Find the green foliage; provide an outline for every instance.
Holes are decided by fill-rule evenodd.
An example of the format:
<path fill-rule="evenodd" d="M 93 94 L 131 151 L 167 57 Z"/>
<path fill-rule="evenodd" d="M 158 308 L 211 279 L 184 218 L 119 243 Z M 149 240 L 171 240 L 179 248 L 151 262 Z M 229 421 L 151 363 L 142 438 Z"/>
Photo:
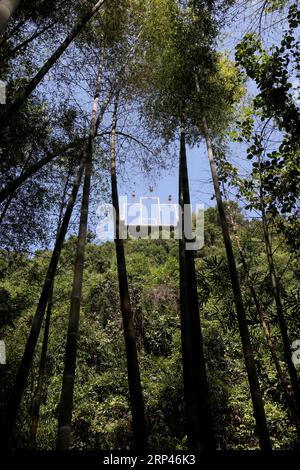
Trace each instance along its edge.
<path fill-rule="evenodd" d="M 127 449 L 132 447 L 126 366 L 121 316 L 119 306 L 118 284 L 114 244 L 108 243 L 99 246 L 89 243 L 87 249 L 76 376 L 73 423 L 73 449 Z M 186 444 L 182 374 L 179 306 L 178 248 L 175 240 L 142 240 L 126 242 L 126 252 L 132 304 L 135 322 L 151 449 L 186 449 Z M 216 435 L 219 449 L 258 449 L 258 443 L 254 433 L 254 421 L 233 304 L 231 286 L 216 208 L 209 208 L 205 214 L 207 242 L 196 258 L 197 281 Z M 24 346 L 48 261 L 49 252 L 39 251 L 31 258 L 13 253 L 2 252 L 0 268 L 1 311 L 3 320 L 1 326 L 1 339 L 5 339 L 8 352 L 8 363 L 2 389 L 1 406 L 5 405 Z M 55 445 L 59 398 L 61 386 L 75 239 L 71 237 L 65 246 L 54 288 L 54 302 L 38 438 L 38 449 L 53 449 Z M 275 371 L 269 356 L 247 287 L 246 278 L 242 275 L 241 282 L 247 308 L 247 315 L 274 448 L 287 449 L 295 448 L 297 440 Z M 239 232 L 263 307 L 266 311 L 280 358 L 282 354 L 276 317 L 270 296 L 270 289 L 265 277 L 267 266 L 261 242 L 262 232 L 259 222 L 247 223 L 237 206 L 232 205 L 237 215 Z M 288 248 L 278 239 L 279 247 L 274 255 L 285 290 L 285 307 L 290 329 L 296 336 L 299 326 L 297 315 L 297 303 L 296 260 L 290 262 Z M 31 400 L 37 374 L 39 347 L 22 404 L 14 444 L 15 448 L 24 448 L 27 442 Z"/>
<path fill-rule="evenodd" d="M 250 178 L 243 180 L 238 178 L 233 174 L 232 169 L 228 169 L 232 180 L 240 189 L 241 194 L 247 198 L 249 208 L 260 210 L 264 207 L 270 217 L 276 220 L 278 229 L 285 234 L 286 238 L 294 249 L 299 249 L 299 236 L 300 232 L 298 199 L 300 188 L 300 149 L 299 145 L 300 125 L 300 116 L 299 103 L 293 94 L 292 81 L 296 83 L 299 69 L 300 50 L 297 35 L 300 22 L 300 12 L 298 4 L 292 4 L 288 12 L 288 27 L 283 35 L 279 45 L 271 47 L 269 51 L 264 48 L 258 35 L 253 33 L 247 34 L 236 48 L 236 60 L 258 87 L 258 93 L 253 100 L 252 106 L 245 110 L 244 119 L 237 123 L 240 128 L 239 134 L 232 137 L 239 142 L 245 141 L 247 145 L 247 157 L 252 163 L 252 173 Z"/>
<path fill-rule="evenodd" d="M 132 80 L 142 96 L 142 111 L 149 125 L 157 135 L 162 136 L 167 140 L 172 139 L 179 125 L 184 121 L 190 142 L 196 142 L 201 132 L 203 115 L 207 116 L 212 132 L 216 135 L 220 135 L 228 125 L 233 114 L 235 104 L 240 98 L 243 93 L 242 76 L 230 60 L 216 51 L 216 39 L 218 28 L 216 20 L 204 1 L 195 2 L 189 1 L 182 5 L 178 2 L 170 0 L 143 2 L 141 29 L 137 51 L 136 66 L 136 75 L 134 74 Z"/>
<path fill-rule="evenodd" d="M 111 89 L 121 90 L 119 128 L 127 132 L 126 121 L 139 121 L 151 134 L 151 140 L 174 141 L 180 125 L 185 124 L 188 144 L 198 146 L 202 133 L 202 120 L 205 116 L 216 149 L 219 177 L 224 184 L 234 184 L 246 199 L 248 209 L 266 210 L 268 222 L 278 230 L 273 237 L 274 257 L 281 283 L 281 294 L 291 339 L 299 339 L 299 264 L 295 253 L 300 239 L 298 196 L 300 180 L 299 105 L 292 92 L 292 83 L 299 69 L 300 50 L 296 35 L 300 20 L 299 8 L 295 3 L 289 8 L 287 29 L 278 44 L 266 50 L 258 34 L 247 34 L 236 48 L 236 65 L 227 53 L 217 51 L 223 12 L 235 1 L 177 0 L 107 0 L 103 9 L 95 15 L 1 133 L 0 183 L 3 187 L 47 154 L 75 141 L 75 147 L 50 164 L 19 188 L 1 207 L 0 298 L 0 337 L 6 341 L 9 362 L 0 378 L 0 412 L 5 409 L 24 348 L 50 257 L 49 250 L 37 250 L 37 246 L 48 238 L 53 241 L 63 189 L 68 193 L 82 150 L 82 137 L 87 135 L 90 97 L 93 93 L 95 69 L 103 52 L 103 80 L 100 99 L 101 104 Z M 130 449 L 133 444 L 115 250 L 113 242 L 97 246 L 90 235 L 86 253 L 73 415 L 73 449 Z M 149 432 L 150 449 L 172 450 L 187 448 L 181 356 L 178 245 L 174 240 L 127 241 L 125 247 L 129 283 Z M 212 207 L 205 211 L 205 247 L 196 254 L 197 285 L 216 438 L 219 449 L 259 449 L 233 300 L 232 289 L 217 209 Z M 93 0 L 69 1 L 24 0 L 13 17 L 1 41 L 0 78 L 8 83 L 8 102 L 13 102 L 19 89 L 29 82 L 78 19 L 94 4 Z M 37 444 L 39 449 L 53 449 L 55 445 L 59 400 L 61 389 L 76 239 L 72 234 L 64 246 L 55 283 L 53 311 Z M 274 449 L 295 449 L 299 444 L 284 396 L 261 331 L 261 327 L 243 269 L 234 245 L 252 343 Z M 250 270 L 250 276 L 271 329 L 276 351 L 286 373 L 280 336 L 271 289 L 260 221 L 248 223 L 237 204 L 229 203 L 226 207 L 234 216 Z M 41 348 L 39 344 L 20 410 L 13 446 L 20 450 L 27 447 L 33 393 L 35 388 Z M 245 180 L 225 157 L 224 136 L 227 131 L 234 142 L 246 143 L 251 175 Z M 96 146 L 93 177 L 104 179 L 109 153 L 107 144 L 109 123 L 105 118 L 101 128 L 106 136 Z M 237 122 L 237 108 L 245 93 L 244 85 L 246 76 L 255 83 L 259 93 Z M 269 0 L 262 5 L 262 12 L 278 11 L 287 3 L 283 0 Z M 151 159 L 142 159 L 145 174 L 154 166 Z M 162 165 L 160 152 L 154 151 L 153 161 Z M 141 127 L 129 131 L 141 140 Z M 126 148 L 119 157 L 127 162 L 130 155 Z M 270 142 L 271 129 L 278 144 Z M 76 206 L 72 223 L 79 213 Z"/>
<path fill-rule="evenodd" d="M 300 61 L 300 47 L 297 36 L 297 29 L 300 23 L 300 11 L 298 6 L 295 4 L 290 7 L 288 15 L 289 27 L 283 36 L 280 45 L 272 47 L 269 54 L 263 47 L 260 38 L 254 33 L 246 34 L 241 43 L 236 46 L 236 61 L 246 70 L 248 77 L 254 79 L 260 91 L 254 100 L 254 108 L 260 110 L 262 120 L 270 119 L 274 119 L 280 131 L 284 131 L 292 138 L 292 143 L 297 144 L 300 131 L 300 113 L 293 99 L 291 92 L 292 85 L 290 82 L 291 71 L 299 69 Z"/>

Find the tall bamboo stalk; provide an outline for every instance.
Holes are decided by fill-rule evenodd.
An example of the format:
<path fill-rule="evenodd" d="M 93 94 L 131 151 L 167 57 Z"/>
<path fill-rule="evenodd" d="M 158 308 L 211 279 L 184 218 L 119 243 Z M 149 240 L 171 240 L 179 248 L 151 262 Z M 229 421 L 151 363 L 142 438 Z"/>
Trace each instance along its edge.
<path fill-rule="evenodd" d="M 53 285 L 52 287 L 49 296 L 46 316 L 45 323 L 43 340 L 38 375 L 38 379 L 32 403 L 32 414 L 31 419 L 30 434 L 28 444 L 28 449 L 31 450 L 35 449 L 36 445 L 36 438 L 38 427 L 39 418 L 41 401 L 43 388 L 46 364 L 48 344 L 50 325 L 51 317 L 52 313 L 53 299 Z"/>
<path fill-rule="evenodd" d="M 280 363 L 272 338 L 269 324 L 264 314 L 255 288 L 251 279 L 249 266 L 248 265 L 237 229 L 236 223 L 230 209 L 229 211 L 230 221 L 233 228 L 235 238 L 239 254 L 244 270 L 246 276 L 247 284 L 251 294 L 256 310 L 257 317 L 261 324 L 266 344 L 269 350 L 280 382 L 282 387 L 291 416 L 296 428 L 297 432 L 300 438 L 300 417 L 295 405 L 293 393 L 291 393 L 290 386 Z"/>
<path fill-rule="evenodd" d="M 211 450 L 215 449 L 215 443 L 209 396 L 200 320 L 194 258 L 194 252 L 186 249 L 186 240 L 185 233 L 191 229 L 192 224 L 190 211 L 190 221 L 186 215 L 184 224 L 183 214 L 185 209 L 189 210 L 190 198 L 186 154 L 185 131 L 183 124 L 180 130 L 179 199 L 181 214 L 182 233 L 179 242 L 180 283 L 181 329 L 185 405 L 186 409 L 188 445 L 191 450 Z"/>
<path fill-rule="evenodd" d="M 214 188 L 221 225 L 226 252 L 237 316 L 245 363 L 251 395 L 257 432 L 260 444 L 261 450 L 271 450 L 271 445 L 262 396 L 259 383 L 247 321 L 237 268 L 235 260 L 226 217 L 225 210 L 222 198 L 216 164 L 214 157 L 213 148 L 206 119 L 204 116 L 202 121 L 209 160 Z"/>
<path fill-rule="evenodd" d="M 59 412 L 57 443 L 56 449 L 61 450 L 68 450 L 70 445 L 72 422 L 73 399 L 76 365 L 77 345 L 81 302 L 84 261 L 88 222 L 88 217 L 90 193 L 94 140 L 97 133 L 97 112 L 100 95 L 102 79 L 103 67 L 102 56 L 100 62 L 92 108 L 92 112 L 89 135 L 86 150 L 86 159 L 84 183 L 78 236 L 75 260 L 73 284 L 71 299 L 65 358 L 65 362 Z"/>
<path fill-rule="evenodd" d="M 13 180 L 7 183 L 7 184 L 0 192 L 0 203 L 1 203 L 14 194 L 17 189 L 26 181 L 41 169 L 56 158 L 60 156 L 69 150 L 74 148 L 84 139 L 79 139 L 69 144 L 64 146 L 58 150 L 54 152 L 48 152 L 46 156 L 22 171 L 20 175 Z"/>
<path fill-rule="evenodd" d="M 30 332 L 16 377 L 14 387 L 10 396 L 6 415 L 3 422 L 1 432 L 1 443 L 4 448 L 9 448 L 14 429 L 18 411 L 25 388 L 40 332 L 41 327 L 55 275 L 61 252 L 75 204 L 83 173 L 85 162 L 82 158 L 76 179 L 73 186 L 71 195 L 67 205 L 63 220 L 58 234 L 41 293 L 36 311 L 32 323 Z"/>
<path fill-rule="evenodd" d="M 117 121 L 118 103 L 119 95 L 117 94 L 115 102 L 112 125 L 111 138 L 111 147 L 110 151 L 111 157 L 111 177 L 112 201 L 115 212 L 115 241 L 119 286 L 120 302 L 123 325 L 125 344 L 130 399 L 132 419 L 132 425 L 135 450 L 140 451 L 146 451 L 147 447 L 147 434 L 143 395 L 142 390 L 137 350 L 135 329 L 129 291 L 126 263 L 124 248 L 124 241 L 120 237 L 120 218 L 116 163 L 116 135 Z"/>
<path fill-rule="evenodd" d="M 43 65 L 36 74 L 25 87 L 21 88 L 16 94 L 14 102 L 7 106 L 4 112 L 0 116 L 0 129 L 6 126 L 16 112 L 21 108 L 25 101 L 31 94 L 58 60 L 73 41 L 83 29 L 89 21 L 100 9 L 104 4 L 106 0 L 98 0 L 73 27 L 65 39 L 47 61 Z"/>
<path fill-rule="evenodd" d="M 287 325 L 282 304 L 280 290 L 280 284 L 277 273 L 273 257 L 272 243 L 270 237 L 265 206 L 262 191 L 260 197 L 261 203 L 262 221 L 267 260 L 268 263 L 273 295 L 275 301 L 278 323 L 282 339 L 284 356 L 287 366 L 290 378 L 298 416 L 300 413 L 300 390 L 297 372 L 292 360 L 292 354 Z"/>
<path fill-rule="evenodd" d="M 32 411 L 30 433 L 28 444 L 28 449 L 35 449 L 36 445 L 36 438 L 38 427 L 40 413 L 40 409 L 46 366 L 50 325 L 52 313 L 53 301 L 54 279 L 53 281 L 49 295 L 44 330 L 41 355 L 40 359 L 37 383 L 36 390 L 35 388 L 32 404 Z M 58 236 L 61 224 L 65 202 L 65 200 L 68 188 L 71 169 L 66 180 L 61 201 L 58 219 L 58 227 L 56 236 Z"/>

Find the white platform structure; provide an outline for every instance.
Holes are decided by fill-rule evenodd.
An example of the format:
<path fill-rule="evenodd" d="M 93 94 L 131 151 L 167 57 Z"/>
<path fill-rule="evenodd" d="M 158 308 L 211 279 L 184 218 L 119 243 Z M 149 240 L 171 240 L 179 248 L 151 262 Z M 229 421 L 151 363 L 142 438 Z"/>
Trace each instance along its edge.
<path fill-rule="evenodd" d="M 179 222 L 179 212 L 178 205 L 171 202 L 165 203 L 161 203 L 159 197 L 153 196 L 141 197 L 138 202 L 128 202 L 128 197 L 120 197 L 120 219 L 122 224 L 128 227 L 133 226 L 147 227 L 168 228 L 177 227 Z"/>
<path fill-rule="evenodd" d="M 135 193 L 133 193 L 132 202 L 128 202 L 128 196 L 123 196 L 119 198 L 119 204 L 120 216 L 118 236 L 122 240 L 131 239 L 172 239 L 176 240 L 184 238 L 187 250 L 198 250 L 202 248 L 204 244 L 204 205 L 196 205 L 195 230 L 191 227 L 191 206 L 186 207 L 189 212 L 185 211 L 182 215 L 178 203 L 173 203 L 170 195 L 167 203 L 161 203 L 160 198 L 155 196 L 141 197 L 138 202 L 135 199 Z M 98 207 L 97 212 L 100 221 L 96 229 L 97 236 L 101 242 L 110 241 L 116 239 L 116 215 L 112 204 L 104 204 Z M 189 227 L 183 234 L 183 227 Z"/>

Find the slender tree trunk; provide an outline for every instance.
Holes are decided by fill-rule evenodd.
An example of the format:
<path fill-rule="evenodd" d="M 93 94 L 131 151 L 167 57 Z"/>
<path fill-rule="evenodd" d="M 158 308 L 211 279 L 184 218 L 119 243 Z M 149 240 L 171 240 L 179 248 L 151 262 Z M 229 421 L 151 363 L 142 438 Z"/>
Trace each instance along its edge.
<path fill-rule="evenodd" d="M 191 450 L 211 450 L 215 449 L 215 441 L 210 407 L 208 387 L 199 312 L 194 257 L 194 252 L 186 249 L 186 241 L 183 228 L 186 231 L 192 226 L 191 220 L 183 227 L 183 213 L 185 206 L 190 204 L 189 188 L 186 155 L 185 131 L 182 125 L 180 133 L 180 153 L 179 176 L 179 197 L 181 212 L 182 235 L 179 244 L 180 276 L 181 329 L 185 402 L 187 421 L 187 427 L 188 445 Z"/>
<path fill-rule="evenodd" d="M 83 139 L 79 139 L 63 147 L 55 152 L 49 152 L 46 156 L 35 163 L 25 170 L 16 178 L 12 181 L 7 184 L 5 188 L 0 191 L 0 203 L 1 203 L 14 193 L 18 188 L 32 176 L 49 163 L 53 161 L 53 160 L 69 150 L 75 148 L 79 143 L 83 141 Z"/>
<path fill-rule="evenodd" d="M 14 48 L 1 56 L 1 63 L 3 63 L 10 58 L 14 56 L 21 50 L 28 46 L 29 44 L 40 36 L 52 27 L 54 23 L 48 25 L 37 31 L 29 37 L 20 43 L 15 47 Z"/>
<path fill-rule="evenodd" d="M 20 0 L 1 0 L 0 3 L 0 34 L 3 32 L 8 22 L 14 11 L 18 6 L 20 2 Z"/>
<path fill-rule="evenodd" d="M 52 312 L 53 298 L 53 285 L 49 294 L 47 312 L 45 322 L 45 326 L 42 347 L 38 376 L 38 380 L 36 389 L 34 393 L 33 401 L 32 406 L 32 415 L 31 422 L 30 435 L 28 445 L 28 449 L 33 450 L 36 446 L 36 438 L 38 426 L 40 411 L 40 407 L 43 388 L 48 346 L 49 333 L 51 316 Z"/>
<path fill-rule="evenodd" d="M 4 206 L 0 216 L 0 225 L 1 225 L 4 219 L 12 201 L 14 198 L 14 193 L 12 192 L 7 196 L 7 200 Z M 26 160 L 23 166 L 23 168 L 19 176 L 21 178 L 24 173 L 28 163 L 30 161 L 31 157 L 30 155 Z M 1 200 L 1 191 L 0 194 L 0 205 L 2 201 Z"/>
<path fill-rule="evenodd" d="M 146 451 L 147 447 L 147 437 L 143 395 L 141 383 L 137 350 L 135 328 L 130 299 L 123 239 L 120 238 L 120 218 L 117 181 L 116 166 L 116 132 L 117 120 L 118 96 L 117 94 L 114 110 L 111 138 L 111 175 L 112 201 L 115 212 L 115 218 L 116 232 L 115 241 L 118 271 L 120 302 L 123 324 L 127 364 L 128 378 L 132 419 L 132 426 L 134 438 L 135 451 Z"/>
<path fill-rule="evenodd" d="M 15 113 L 17 111 L 21 108 L 24 102 L 31 94 L 49 71 L 69 46 L 82 30 L 91 18 L 98 12 L 105 2 L 107 0 L 99 0 L 94 5 L 83 17 L 83 18 L 76 23 L 65 39 L 51 56 L 40 69 L 37 73 L 24 88 L 21 89 L 17 92 L 15 101 L 10 105 L 6 107 L 6 111 L 0 116 L 0 129 L 6 126 Z"/>
<path fill-rule="evenodd" d="M 261 197 L 262 220 L 265 244 L 268 263 L 271 281 L 274 300 L 275 300 L 278 322 L 283 344 L 284 357 L 286 362 L 291 382 L 294 397 L 297 409 L 297 414 L 300 415 L 300 389 L 296 370 L 292 360 L 292 354 L 288 332 L 288 330 L 284 314 L 284 310 L 282 305 L 280 291 L 280 283 L 277 274 L 273 258 L 272 246 L 269 234 L 269 231 L 266 216 L 264 201 L 262 195 Z"/>
<path fill-rule="evenodd" d="M 49 296 L 52 286 L 61 252 L 73 210 L 76 200 L 84 168 L 84 159 L 82 159 L 76 180 L 73 186 L 72 193 L 69 200 L 55 245 L 42 290 L 36 312 L 34 316 L 30 332 L 25 349 L 10 398 L 6 415 L 3 422 L 1 443 L 4 448 L 9 447 L 13 432 L 19 408 L 28 377 L 29 372 L 35 351 L 43 319 L 47 305 Z"/>
<path fill-rule="evenodd" d="M 7 200 L 4 206 L 0 216 L 0 225 L 1 225 L 5 217 L 8 210 L 13 199 L 13 195 L 10 195 Z"/>
<path fill-rule="evenodd" d="M 49 295 L 46 318 L 45 323 L 43 340 L 39 368 L 37 384 L 34 394 L 32 405 L 32 412 L 30 434 L 28 444 L 28 449 L 32 450 L 36 448 L 36 438 L 38 427 L 40 413 L 40 409 L 44 380 L 47 356 L 49 334 L 50 324 L 52 312 L 53 301 L 54 279 Z M 61 201 L 60 209 L 58 219 L 58 225 L 56 237 L 58 236 L 61 224 L 69 182 L 71 170 L 67 177 Z"/>
<path fill-rule="evenodd" d="M 115 86 L 112 86 L 103 103 L 101 107 L 100 106 L 100 111 L 98 117 L 97 116 L 96 127 L 98 131 L 99 126 L 103 119 L 105 112 L 111 101 L 114 95 L 115 91 Z M 104 134 L 105 133 L 101 134 L 104 135 Z M 99 136 L 99 134 L 96 135 Z"/>
<path fill-rule="evenodd" d="M 21 19 L 9 32 L 5 31 L 1 36 L 0 43 L 0 48 L 1 48 L 3 44 L 13 37 L 16 33 L 18 33 L 21 29 L 26 23 L 27 20 L 25 19 Z"/>
<path fill-rule="evenodd" d="M 237 270 L 227 223 L 224 206 L 222 198 L 215 160 L 214 159 L 212 144 L 210 139 L 208 127 L 205 116 L 203 119 L 203 125 L 214 188 L 222 230 L 231 280 L 238 321 L 244 356 L 250 389 L 256 423 L 257 432 L 259 439 L 261 450 L 270 450 L 271 446 L 266 418 L 256 367 L 251 342 L 243 300 L 241 291 L 239 278 Z"/>
<path fill-rule="evenodd" d="M 69 150 L 74 149 L 77 145 L 82 143 L 86 139 L 82 139 L 78 139 L 55 152 L 50 152 L 43 158 L 31 166 L 25 171 L 24 171 L 14 180 L 8 183 L 7 186 L 0 191 L 0 204 L 9 197 L 25 182 L 37 172 L 60 155 Z M 97 130 L 103 119 L 104 114 L 113 96 L 114 92 L 114 87 L 112 87 L 102 105 L 98 116 L 96 125 Z M 107 133 L 102 133 L 99 135 L 103 135 Z"/>
<path fill-rule="evenodd" d="M 100 94 L 102 78 L 102 59 L 100 62 L 99 73 L 97 79 L 92 109 L 92 113 L 90 129 L 86 152 L 86 163 L 84 183 L 81 210 L 79 232 L 77 244 L 75 263 L 73 285 L 71 300 L 65 357 L 65 363 L 59 413 L 57 444 L 56 448 L 59 450 L 68 450 L 70 445 L 74 388 L 76 365 L 77 343 L 79 328 L 79 322 L 82 291 L 83 272 L 86 240 L 87 234 L 89 204 L 91 180 L 92 164 L 94 142 L 97 132 L 97 112 Z"/>
<path fill-rule="evenodd" d="M 238 236 L 236 224 L 230 211 L 230 217 L 239 253 L 247 280 L 247 283 L 253 300 L 255 305 L 257 316 L 261 324 L 266 344 L 270 352 L 280 382 L 285 395 L 286 401 L 290 411 L 292 419 L 295 425 L 298 434 L 300 437 L 300 418 L 295 405 L 293 395 L 290 390 L 288 381 L 286 379 L 284 371 L 282 370 L 272 338 L 269 324 L 263 313 L 255 288 L 251 280 L 250 272 L 246 258 L 241 243 L 239 236 Z"/>

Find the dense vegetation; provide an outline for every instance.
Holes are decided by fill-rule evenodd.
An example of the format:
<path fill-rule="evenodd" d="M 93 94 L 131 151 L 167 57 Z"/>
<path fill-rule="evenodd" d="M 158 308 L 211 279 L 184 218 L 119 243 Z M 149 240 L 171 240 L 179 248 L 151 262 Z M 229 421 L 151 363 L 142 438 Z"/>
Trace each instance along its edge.
<path fill-rule="evenodd" d="M 299 449 L 300 443 L 299 201 L 300 175 L 299 41 L 300 10 L 297 2 L 286 0 L 264 0 L 254 5 L 251 0 L 89 0 L 63 2 L 59 0 L 0 0 L 0 336 L 7 348 L 7 364 L 0 364 L 1 445 L 7 449 L 171 449 Z M 129 184 L 140 175 L 152 182 L 170 169 L 178 171 L 179 239 L 122 239 L 119 183 Z M 204 248 L 191 250 L 189 234 L 198 215 L 184 209 L 192 202 L 188 166 L 190 149 L 199 147 L 207 154 L 211 177 L 211 206 L 205 209 Z M 94 229 L 104 215 L 98 207 L 111 201 L 115 212 L 113 240 L 99 243 Z M 247 9 L 251 19 L 244 18 L 247 33 L 239 29 L 229 52 L 221 45 Z M 279 32 L 271 34 L 276 24 Z"/>
<path fill-rule="evenodd" d="M 91 239 L 87 247 L 74 406 L 74 447 L 90 449 L 126 449 L 132 441 L 124 348 L 118 294 L 118 284 L 113 243 L 96 246 Z M 143 388 L 150 435 L 149 442 L 152 449 L 184 449 L 186 444 L 180 340 L 178 259 L 177 243 L 173 240 L 143 241 L 126 242 L 126 255 L 131 298 L 135 321 Z M 251 404 L 235 316 L 229 276 L 216 209 L 206 210 L 206 245 L 197 255 L 196 262 L 198 294 L 201 307 L 203 331 L 215 426 L 218 444 L 221 449 L 257 449 Z M 2 385 L 5 395 L 9 394 L 15 372 L 18 366 L 47 265 L 49 252 L 38 251 L 32 258 L 11 253 L 2 253 L 1 270 L 1 316 L 5 319 L 2 326 L 8 346 L 9 369 Z M 66 330 L 75 245 L 76 239 L 71 237 L 64 249 L 54 292 L 45 385 L 42 398 L 40 422 L 37 440 L 38 448 L 51 449 L 55 446 L 58 401 L 61 387 L 63 362 L 66 336 L 60 333 Z M 265 343 L 244 273 L 242 273 L 242 283 L 247 313 L 272 441 L 276 449 L 296 448 L 298 440 L 269 351 Z M 239 234 L 245 243 L 251 271 L 255 273 L 255 284 L 265 312 L 267 312 L 278 354 L 283 364 L 283 359 L 270 285 L 266 275 L 268 269 L 262 242 L 262 231 L 260 222 L 248 222 L 239 215 Z M 280 238 L 276 238 L 276 262 L 282 277 L 287 317 L 292 335 L 298 335 L 300 319 L 295 315 L 299 293 L 299 270 L 296 260 L 289 263 L 290 253 Z M 14 444 L 18 447 L 25 447 L 28 440 L 32 397 L 38 365 L 38 359 L 33 365 L 20 414 Z"/>

